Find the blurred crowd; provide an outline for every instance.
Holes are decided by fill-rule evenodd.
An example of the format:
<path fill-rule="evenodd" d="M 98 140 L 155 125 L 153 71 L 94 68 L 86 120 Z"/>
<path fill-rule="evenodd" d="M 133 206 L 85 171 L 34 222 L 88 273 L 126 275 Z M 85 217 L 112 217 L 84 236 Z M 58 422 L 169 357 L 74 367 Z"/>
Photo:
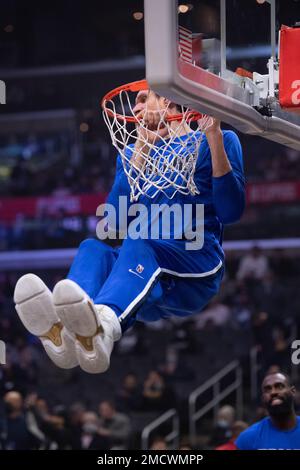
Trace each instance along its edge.
<path fill-rule="evenodd" d="M 0 194 L 5 197 L 46 196 L 63 196 L 71 194 L 81 194 L 107 191 L 111 184 L 113 176 L 115 163 L 113 147 L 109 145 L 108 140 L 101 137 L 101 131 L 95 132 L 98 124 L 94 123 L 94 128 L 91 128 L 83 144 L 84 159 L 79 158 L 80 144 L 72 142 L 75 137 L 66 132 L 60 132 L 49 134 L 38 134 L 32 133 L 28 136 L 21 134 L 10 134 L 6 139 L 0 138 L 0 164 L 2 168 L 2 184 L 0 190 Z"/>
<path fill-rule="evenodd" d="M 89 130 L 85 134 L 82 150 L 70 148 L 71 143 L 66 134 L 43 136 L 32 134 L 27 137 L 11 134 L 6 142 L 0 140 L 0 161 L 7 161 L 8 157 L 14 164 L 5 170 L 6 178 L 0 190 L 3 196 L 58 195 L 90 193 L 109 190 L 114 175 L 115 159 L 116 151 L 112 146 L 106 130 L 100 127 L 97 119 L 92 119 L 87 125 Z M 266 181 L 270 182 L 295 181 L 300 171 L 300 152 L 280 146 L 270 142 L 265 142 L 252 138 L 251 143 L 248 136 L 241 136 L 245 158 L 245 171 L 248 182 Z M 72 154 L 79 152 L 83 150 L 83 158 L 71 158 Z"/>

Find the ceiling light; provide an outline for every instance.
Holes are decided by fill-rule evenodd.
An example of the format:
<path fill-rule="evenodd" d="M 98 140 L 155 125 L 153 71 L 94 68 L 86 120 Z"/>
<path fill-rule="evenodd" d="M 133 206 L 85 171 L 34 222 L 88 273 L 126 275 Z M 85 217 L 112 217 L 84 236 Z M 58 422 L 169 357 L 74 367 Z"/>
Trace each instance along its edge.
<path fill-rule="evenodd" d="M 143 12 L 134 12 L 133 14 L 133 18 L 138 21 L 142 20 L 144 16 Z"/>
<path fill-rule="evenodd" d="M 10 24 L 9 24 L 5 26 L 4 29 L 5 32 L 10 33 L 14 31 L 14 26 Z"/>
<path fill-rule="evenodd" d="M 178 8 L 179 13 L 187 13 L 189 10 L 189 5 L 185 4 L 180 4 Z"/>
<path fill-rule="evenodd" d="M 86 122 L 82 122 L 80 125 L 80 131 L 84 133 L 88 132 L 89 128 L 89 126 Z"/>

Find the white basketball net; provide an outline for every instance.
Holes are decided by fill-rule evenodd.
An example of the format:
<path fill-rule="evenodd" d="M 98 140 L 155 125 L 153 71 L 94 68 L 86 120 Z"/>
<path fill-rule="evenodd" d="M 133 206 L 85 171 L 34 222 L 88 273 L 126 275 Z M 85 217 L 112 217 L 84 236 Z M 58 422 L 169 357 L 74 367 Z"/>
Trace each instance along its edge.
<path fill-rule="evenodd" d="M 128 91 L 122 90 L 113 98 L 104 102 L 103 115 L 111 136 L 112 142 L 121 156 L 123 167 L 131 189 L 130 198 L 131 202 L 139 200 L 140 195 L 145 195 L 150 198 L 155 198 L 160 191 L 168 198 L 172 199 L 176 193 L 195 195 L 199 192 L 194 182 L 194 174 L 203 133 L 212 123 L 212 118 L 204 114 L 197 122 L 191 123 L 191 117 L 193 112 L 180 106 L 178 112 L 176 121 L 170 121 L 171 104 L 164 110 L 157 108 L 157 112 L 146 108 L 142 118 L 135 123 L 127 122 L 128 116 L 135 118 L 131 101 Z M 144 118 L 152 114 L 156 116 L 155 128 L 149 126 L 149 122 Z M 160 129 L 164 129 L 164 136 L 160 136 Z"/>

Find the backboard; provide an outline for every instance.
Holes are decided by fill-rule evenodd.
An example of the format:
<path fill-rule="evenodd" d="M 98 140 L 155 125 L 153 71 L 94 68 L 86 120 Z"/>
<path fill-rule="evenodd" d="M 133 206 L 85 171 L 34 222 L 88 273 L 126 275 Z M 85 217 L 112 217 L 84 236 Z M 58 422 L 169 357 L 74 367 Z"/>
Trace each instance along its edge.
<path fill-rule="evenodd" d="M 280 19 L 280 0 L 233 0 L 192 0 L 188 3 L 177 0 L 144 0 L 145 12 L 146 77 L 152 89 L 158 93 L 180 104 L 214 116 L 243 132 L 261 136 L 300 150 L 300 115 L 281 108 L 279 96 L 280 65 L 278 44 L 281 21 L 286 21 L 286 15 L 282 14 Z M 295 8 L 295 0 L 285 0 L 284 9 Z M 295 17 L 292 26 L 299 18 Z"/>

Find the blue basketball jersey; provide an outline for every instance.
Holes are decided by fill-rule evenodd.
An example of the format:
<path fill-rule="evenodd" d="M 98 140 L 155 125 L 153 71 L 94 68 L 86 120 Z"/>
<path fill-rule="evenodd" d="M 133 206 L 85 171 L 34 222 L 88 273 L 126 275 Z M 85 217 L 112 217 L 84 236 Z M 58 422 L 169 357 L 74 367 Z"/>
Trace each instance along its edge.
<path fill-rule="evenodd" d="M 267 417 L 251 426 L 243 432 L 241 433 L 236 442 L 236 444 L 239 450 L 300 450 L 300 418 L 298 415 L 297 419 L 297 423 L 294 429 L 287 431 L 279 430 L 273 426 L 271 419 Z"/>

